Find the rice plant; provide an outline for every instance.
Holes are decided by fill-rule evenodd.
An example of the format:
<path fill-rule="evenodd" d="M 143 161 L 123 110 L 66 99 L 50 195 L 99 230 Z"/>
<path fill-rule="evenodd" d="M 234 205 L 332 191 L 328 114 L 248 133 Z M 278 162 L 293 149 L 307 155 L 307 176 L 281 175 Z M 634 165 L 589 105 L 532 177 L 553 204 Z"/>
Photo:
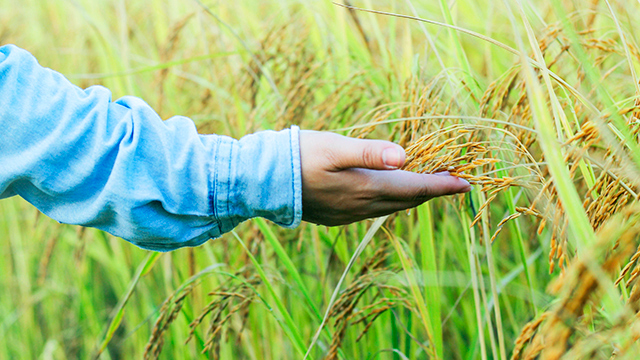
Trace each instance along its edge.
<path fill-rule="evenodd" d="M 105 85 L 117 96 L 139 95 L 165 118 L 180 114 L 193 118 L 201 132 L 240 136 L 263 129 L 280 129 L 293 125 L 363 138 L 383 138 L 399 143 L 408 151 L 404 170 L 428 173 L 448 172 L 475 185 L 470 194 L 438 199 L 407 212 L 334 229 L 307 224 L 286 231 L 259 219 L 244 223 L 232 233 L 200 247 L 153 255 L 100 231 L 57 224 L 17 198 L 0 202 L 1 259 L 0 359 L 152 358 L 275 359 L 532 359 L 635 358 L 638 352 L 640 297 L 640 223 L 638 193 L 640 186 L 640 49 L 635 18 L 640 2 L 619 0 L 555 1 L 493 0 L 447 2 L 354 0 L 339 2 L 302 0 L 236 1 L 28 1 L 0 0 L 0 44 L 14 43 L 32 52 L 43 65 L 61 72 L 79 86 Z"/>

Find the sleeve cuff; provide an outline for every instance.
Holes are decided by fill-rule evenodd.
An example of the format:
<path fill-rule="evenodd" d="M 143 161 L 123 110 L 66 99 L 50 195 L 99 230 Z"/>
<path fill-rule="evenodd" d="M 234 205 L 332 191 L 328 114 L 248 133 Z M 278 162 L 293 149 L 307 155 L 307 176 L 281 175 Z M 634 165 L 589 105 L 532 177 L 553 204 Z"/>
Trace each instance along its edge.
<path fill-rule="evenodd" d="M 248 135 L 238 141 L 227 137 L 219 137 L 219 142 L 215 152 L 211 170 L 212 178 L 211 206 L 213 214 L 220 224 L 221 232 L 228 232 L 241 222 L 254 217 L 263 217 L 285 228 L 295 228 L 300 224 L 302 217 L 302 188 L 299 129 L 296 125 L 291 128 L 278 132 L 266 131 Z"/>
<path fill-rule="evenodd" d="M 301 165 L 300 138 L 300 130 L 298 126 L 292 126 L 290 130 L 290 136 L 291 148 L 293 180 L 294 204 L 294 217 L 292 222 L 288 225 L 281 225 L 287 228 L 295 228 L 299 226 L 302 220 L 302 184 Z"/>

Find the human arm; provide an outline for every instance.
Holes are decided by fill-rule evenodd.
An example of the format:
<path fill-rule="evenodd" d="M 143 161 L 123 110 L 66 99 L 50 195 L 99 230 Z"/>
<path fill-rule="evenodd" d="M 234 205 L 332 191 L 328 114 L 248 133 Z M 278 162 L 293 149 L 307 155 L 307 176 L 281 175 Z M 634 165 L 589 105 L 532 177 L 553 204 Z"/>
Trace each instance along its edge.
<path fill-rule="evenodd" d="M 192 121 L 183 117 L 175 117 L 163 122 L 147 104 L 135 97 L 125 97 L 112 103 L 110 91 L 98 86 L 84 90 L 75 86 L 57 72 L 41 67 L 29 53 L 14 46 L 0 47 L 0 127 L 5 134 L 0 140 L 0 198 L 19 195 L 59 222 L 100 228 L 146 249 L 165 251 L 185 246 L 195 246 L 229 231 L 245 219 L 260 216 L 286 227 L 296 227 L 304 216 L 307 221 L 328 225 L 343 224 L 396 211 L 417 205 L 433 197 L 468 190 L 468 184 L 451 177 L 436 177 L 391 170 L 382 163 L 384 149 L 392 148 L 396 154 L 395 167 L 401 167 L 403 154 L 397 145 L 381 141 L 351 139 L 330 133 L 300 132 L 296 127 L 280 132 L 261 132 L 236 140 L 223 136 L 198 134 Z"/>
<path fill-rule="evenodd" d="M 255 216 L 262 216 L 283 226 L 295 227 L 300 221 L 302 211 L 298 133 L 297 128 L 280 132 L 261 132 L 236 140 L 223 136 L 198 134 L 192 121 L 183 117 L 175 117 L 163 122 L 147 104 L 135 97 L 125 97 L 112 103 L 110 93 L 106 88 L 98 86 L 84 90 L 75 86 L 57 72 L 41 67 L 29 53 L 14 46 L 0 47 L 0 128 L 4 134 L 0 140 L 0 198 L 19 195 L 49 216 L 61 222 L 98 228 L 130 241 L 143 248 L 161 251 L 171 250 L 184 246 L 195 246 L 229 231 L 242 221 Z"/>
<path fill-rule="evenodd" d="M 326 132 L 301 131 L 300 136 L 303 189 L 303 220 L 324 225 L 342 225 L 415 207 L 435 197 L 467 192 L 471 189 L 468 181 L 445 174 L 420 174 L 399 170 L 404 163 L 406 155 L 402 147 L 386 141 L 354 139 Z"/>

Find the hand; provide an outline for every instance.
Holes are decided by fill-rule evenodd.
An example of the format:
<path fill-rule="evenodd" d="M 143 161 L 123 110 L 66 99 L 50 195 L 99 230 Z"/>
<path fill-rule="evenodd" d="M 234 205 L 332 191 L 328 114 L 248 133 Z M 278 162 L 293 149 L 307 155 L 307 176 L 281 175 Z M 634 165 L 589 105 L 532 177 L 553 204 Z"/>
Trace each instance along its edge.
<path fill-rule="evenodd" d="M 417 206 L 435 197 L 467 192 L 471 189 L 468 182 L 445 173 L 436 175 L 420 174 L 398 170 L 404 163 L 406 155 L 403 147 L 387 141 L 354 139 L 327 132 L 301 131 L 300 136 L 302 179 L 303 220 L 318 224 L 332 226 L 347 224 L 369 218 L 378 217 Z"/>

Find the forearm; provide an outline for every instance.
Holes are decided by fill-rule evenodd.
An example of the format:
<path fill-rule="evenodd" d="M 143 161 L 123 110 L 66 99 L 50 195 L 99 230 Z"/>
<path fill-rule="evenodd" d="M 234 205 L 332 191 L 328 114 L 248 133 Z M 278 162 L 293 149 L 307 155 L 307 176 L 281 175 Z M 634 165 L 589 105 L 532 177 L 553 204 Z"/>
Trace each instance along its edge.
<path fill-rule="evenodd" d="M 264 216 L 284 226 L 297 226 L 301 217 L 301 189 L 298 129 L 281 132 L 263 132 L 246 137 L 238 141 L 222 136 L 197 134 L 193 121 L 183 117 L 176 117 L 164 122 L 145 102 L 129 96 L 112 103 L 110 91 L 100 86 L 83 90 L 71 84 L 61 75 L 51 70 L 40 67 L 31 55 L 15 47 L 1 47 L 0 52 L 0 124 L 6 135 L 0 141 L 0 197 L 20 195 L 51 217 L 61 222 L 99 228 L 126 239 L 142 247 L 158 250 L 170 250 L 183 246 L 194 246 L 230 230 L 243 220 L 256 216 Z"/>

